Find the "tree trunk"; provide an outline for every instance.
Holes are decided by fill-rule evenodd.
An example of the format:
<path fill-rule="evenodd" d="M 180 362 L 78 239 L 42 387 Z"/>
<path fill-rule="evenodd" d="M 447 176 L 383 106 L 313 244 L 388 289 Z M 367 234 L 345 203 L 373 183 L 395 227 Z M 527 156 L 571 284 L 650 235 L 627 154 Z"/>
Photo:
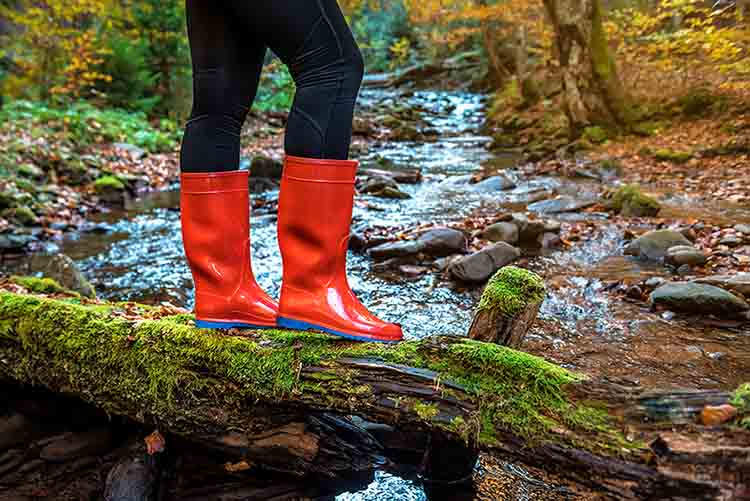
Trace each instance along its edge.
<path fill-rule="evenodd" d="M 125 416 L 196 442 L 206 444 L 271 470 L 297 474 L 314 473 L 336 476 L 336 472 L 371 467 L 378 448 L 371 435 L 343 417 L 356 415 L 369 422 L 430 434 L 432 443 L 439 444 L 430 471 L 434 478 L 446 476 L 439 459 L 459 443 L 468 452 L 457 456 L 469 459 L 474 450 L 539 467 L 592 487 L 612 499 L 731 499 L 745 491 L 750 462 L 750 431 L 730 426 L 702 427 L 695 422 L 704 405 L 726 405 L 732 395 L 722 392 L 680 391 L 650 392 L 605 381 L 589 380 L 536 357 L 503 347 L 454 337 L 434 338 L 391 345 L 354 343 L 317 334 L 283 331 L 221 333 L 192 327 L 192 316 L 135 304 L 112 304 L 66 297 L 65 301 L 0 291 L 0 379 L 28 385 L 38 385 L 82 399 L 111 414 Z"/>
<path fill-rule="evenodd" d="M 544 0 L 546 12 L 555 32 L 555 49 L 561 70 L 565 112 L 569 120 L 572 136 L 578 136 L 584 127 L 594 124 L 609 126 L 625 126 L 628 121 L 628 106 L 626 93 L 619 78 L 614 60 L 611 54 L 603 27 L 600 0 Z"/>

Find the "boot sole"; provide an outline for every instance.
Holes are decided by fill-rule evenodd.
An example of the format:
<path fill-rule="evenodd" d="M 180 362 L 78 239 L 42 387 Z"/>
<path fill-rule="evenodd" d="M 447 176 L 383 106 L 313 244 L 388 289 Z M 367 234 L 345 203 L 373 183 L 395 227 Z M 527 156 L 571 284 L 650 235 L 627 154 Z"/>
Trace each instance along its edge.
<path fill-rule="evenodd" d="M 349 334 L 322 326 L 306 322 L 282 317 L 278 317 L 277 322 L 277 326 L 293 330 L 308 331 L 320 331 L 340 337 L 355 341 L 376 342 L 391 344 L 397 343 L 401 340 L 386 340 L 359 335 Z"/>
<path fill-rule="evenodd" d="M 218 329 L 229 329 L 233 328 L 246 329 L 267 329 L 274 328 L 274 325 L 260 325 L 232 322 L 223 322 L 199 320 L 195 320 L 195 325 L 197 328 Z"/>

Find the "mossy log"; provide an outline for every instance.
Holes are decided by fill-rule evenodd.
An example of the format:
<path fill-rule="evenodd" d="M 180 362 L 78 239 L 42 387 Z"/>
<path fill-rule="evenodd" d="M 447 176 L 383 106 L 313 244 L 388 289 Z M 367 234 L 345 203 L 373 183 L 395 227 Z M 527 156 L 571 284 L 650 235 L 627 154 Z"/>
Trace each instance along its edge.
<path fill-rule="evenodd" d="M 371 466 L 378 448 L 368 433 L 354 425 L 337 423 L 337 418 L 355 415 L 368 421 L 430 433 L 441 441 L 461 441 L 466 447 L 539 467 L 593 487 L 613 499 L 712 499 L 739 494 L 750 470 L 750 432 L 738 426 L 703 427 L 696 424 L 696 416 L 705 405 L 725 404 L 733 397 L 730 393 L 692 391 L 649 392 L 604 381 L 594 381 L 530 355 L 501 346 L 453 337 L 433 338 L 394 345 L 356 344 L 317 334 L 274 330 L 223 334 L 192 327 L 192 316 L 130 303 L 107 303 L 56 293 L 54 298 L 0 291 L 0 378 L 74 395 L 110 413 L 125 416 L 188 439 L 219 447 L 258 466 L 294 474 L 321 473 Z"/>
<path fill-rule="evenodd" d="M 541 277 L 534 273 L 524 269 L 512 266 L 506 266 L 498 271 L 488 282 L 473 318 L 469 331 L 469 338 L 480 341 L 494 343 L 513 348 L 519 348 L 537 316 L 545 295 L 545 286 Z"/>

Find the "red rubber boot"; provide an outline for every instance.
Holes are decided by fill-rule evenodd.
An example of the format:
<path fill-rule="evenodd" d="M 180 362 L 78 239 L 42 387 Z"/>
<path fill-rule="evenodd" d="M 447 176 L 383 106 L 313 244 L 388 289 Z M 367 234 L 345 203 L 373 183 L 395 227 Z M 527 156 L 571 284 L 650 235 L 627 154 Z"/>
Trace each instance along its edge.
<path fill-rule="evenodd" d="M 369 312 L 359 301 L 349 287 L 346 276 L 346 259 L 353 206 L 355 176 L 358 165 L 357 161 L 312 159 L 286 156 L 279 200 L 278 234 L 283 264 L 283 278 L 279 311 L 278 326 L 301 330 L 318 330 L 355 340 L 393 342 L 403 339 L 400 325 L 382 321 Z"/>
<path fill-rule="evenodd" d="M 196 293 L 195 304 L 196 326 L 206 328 L 263 328 L 275 326 L 278 306 L 257 284 L 252 271 L 250 253 L 248 171 L 233 171 L 212 173 L 181 173 L 181 214 L 183 245 L 194 280 Z"/>

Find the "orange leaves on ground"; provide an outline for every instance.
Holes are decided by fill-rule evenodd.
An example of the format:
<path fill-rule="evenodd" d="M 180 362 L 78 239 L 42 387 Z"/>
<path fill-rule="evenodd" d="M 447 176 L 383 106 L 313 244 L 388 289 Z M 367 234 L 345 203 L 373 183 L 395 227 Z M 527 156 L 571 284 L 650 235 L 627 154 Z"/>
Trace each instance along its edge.
<path fill-rule="evenodd" d="M 146 445 L 148 454 L 153 455 L 164 451 L 165 447 L 165 440 L 158 430 L 156 430 L 145 438 L 144 441 Z"/>

